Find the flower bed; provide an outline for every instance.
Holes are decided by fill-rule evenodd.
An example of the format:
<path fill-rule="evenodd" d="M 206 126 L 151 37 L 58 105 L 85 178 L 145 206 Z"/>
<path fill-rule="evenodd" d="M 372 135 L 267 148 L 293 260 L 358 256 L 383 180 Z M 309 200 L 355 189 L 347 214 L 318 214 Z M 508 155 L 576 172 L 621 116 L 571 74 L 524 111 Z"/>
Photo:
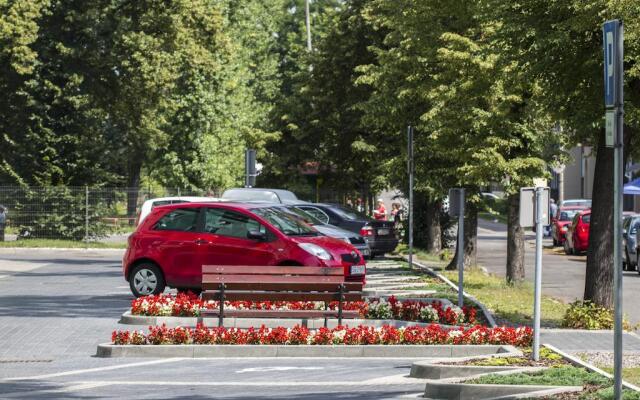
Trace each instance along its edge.
<path fill-rule="evenodd" d="M 395 319 L 409 321 L 429 322 L 453 325 L 475 324 L 477 311 L 474 307 L 465 307 L 461 309 L 455 306 L 445 306 L 439 301 L 432 302 L 409 300 L 399 300 L 392 296 L 388 300 L 382 299 L 368 299 L 364 301 L 343 303 L 343 310 L 357 310 L 362 318 L 375 319 Z M 214 309 L 219 307 L 219 303 L 215 301 L 205 301 L 191 293 L 180 293 L 176 295 L 167 295 L 145 296 L 133 300 L 131 304 L 131 314 L 146 316 L 171 316 L 188 317 L 199 316 L 201 309 Z M 265 302 L 235 301 L 233 302 L 225 302 L 225 309 L 301 310 L 324 309 L 324 302 Z M 329 308 L 334 309 L 339 305 L 336 301 L 329 304 Z"/>
<path fill-rule="evenodd" d="M 113 331 L 111 342 L 115 345 L 149 345 L 186 344 L 209 345 L 216 344 L 239 345 L 350 345 L 393 345 L 482 344 L 530 346 L 532 339 L 532 330 L 528 327 L 503 327 L 489 328 L 482 326 L 475 326 L 467 329 L 461 328 L 447 329 L 435 324 L 425 327 L 417 327 L 397 328 L 386 325 L 380 328 L 365 326 L 350 327 L 340 326 L 333 329 L 323 328 L 311 330 L 299 325 L 292 328 L 268 328 L 264 327 L 244 329 L 219 327 L 209 328 L 199 325 L 195 328 L 169 328 L 162 326 L 149 327 L 149 332 L 135 331 Z"/>

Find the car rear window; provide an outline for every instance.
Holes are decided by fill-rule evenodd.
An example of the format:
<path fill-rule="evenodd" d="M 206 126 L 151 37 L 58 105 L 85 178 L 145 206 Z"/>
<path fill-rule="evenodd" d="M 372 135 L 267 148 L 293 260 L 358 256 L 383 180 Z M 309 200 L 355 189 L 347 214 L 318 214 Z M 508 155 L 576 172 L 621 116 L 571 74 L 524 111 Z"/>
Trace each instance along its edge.
<path fill-rule="evenodd" d="M 575 210 L 564 210 L 560 212 L 560 215 L 559 220 L 562 221 L 571 221 L 575 215 L 577 211 Z"/>
<path fill-rule="evenodd" d="M 347 207 L 343 206 L 333 206 L 332 209 L 335 212 L 345 219 L 350 220 L 357 220 L 366 219 L 366 217 L 362 214 L 357 211 Z"/>
<path fill-rule="evenodd" d="M 582 216 L 582 222 L 586 224 L 589 224 L 590 222 L 590 214 L 587 214 Z"/>
<path fill-rule="evenodd" d="M 172 210 L 158 220 L 153 229 L 159 231 L 175 231 L 196 232 L 197 219 L 199 211 L 199 208 L 185 208 L 183 209 L 178 209 Z"/>

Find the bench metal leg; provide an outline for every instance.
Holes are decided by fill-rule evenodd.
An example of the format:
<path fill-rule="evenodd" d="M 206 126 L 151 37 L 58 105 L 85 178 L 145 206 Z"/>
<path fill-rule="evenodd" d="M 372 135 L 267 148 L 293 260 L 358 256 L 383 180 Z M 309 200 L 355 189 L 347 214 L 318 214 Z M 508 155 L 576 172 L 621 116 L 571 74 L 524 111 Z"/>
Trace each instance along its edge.
<path fill-rule="evenodd" d="M 339 288 L 339 295 L 338 314 L 338 325 L 342 326 L 342 305 L 344 298 L 344 286 L 342 283 Z"/>
<path fill-rule="evenodd" d="M 224 293 L 225 289 L 225 285 L 226 284 L 222 283 L 219 286 L 220 293 L 219 300 L 219 322 L 218 326 L 221 327 L 223 326 L 224 316 L 224 309 L 225 295 Z"/>

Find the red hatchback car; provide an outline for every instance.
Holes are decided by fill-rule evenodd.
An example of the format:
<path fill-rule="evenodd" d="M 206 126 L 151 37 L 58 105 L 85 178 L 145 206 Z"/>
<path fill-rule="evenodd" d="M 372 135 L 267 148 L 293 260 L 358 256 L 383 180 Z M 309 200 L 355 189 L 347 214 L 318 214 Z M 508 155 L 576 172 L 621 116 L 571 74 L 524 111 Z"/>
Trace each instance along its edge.
<path fill-rule="evenodd" d="M 564 250 L 566 254 L 580 254 L 588 249 L 590 221 L 591 213 L 590 209 L 585 211 L 576 213 L 570 226 L 566 234 L 566 239 L 564 245 Z"/>
<path fill-rule="evenodd" d="M 571 223 L 576 213 L 587 209 L 586 207 L 578 206 L 565 206 L 559 208 L 556 215 L 552 217 L 552 223 L 551 234 L 554 246 L 562 246 L 565 240 L 565 235 L 568 231 Z"/>
<path fill-rule="evenodd" d="M 351 244 L 323 235 L 297 218 L 277 207 L 255 204 L 227 203 L 185 203 L 154 208 L 129 238 L 127 249 L 123 259 L 123 272 L 135 297 L 163 292 L 166 286 L 199 292 L 201 288 L 201 265 L 246 265 L 319 266 L 343 268 L 347 281 L 365 282 L 366 267 L 363 257 Z"/>

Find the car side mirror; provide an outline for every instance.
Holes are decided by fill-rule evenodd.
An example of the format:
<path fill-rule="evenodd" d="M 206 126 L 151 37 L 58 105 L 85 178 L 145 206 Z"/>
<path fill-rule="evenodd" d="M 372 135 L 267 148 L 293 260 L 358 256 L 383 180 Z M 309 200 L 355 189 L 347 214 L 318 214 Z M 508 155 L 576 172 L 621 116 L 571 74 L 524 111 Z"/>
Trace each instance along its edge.
<path fill-rule="evenodd" d="M 247 238 L 253 240 L 262 241 L 266 241 L 267 239 L 267 234 L 256 230 L 252 230 L 247 233 Z"/>

